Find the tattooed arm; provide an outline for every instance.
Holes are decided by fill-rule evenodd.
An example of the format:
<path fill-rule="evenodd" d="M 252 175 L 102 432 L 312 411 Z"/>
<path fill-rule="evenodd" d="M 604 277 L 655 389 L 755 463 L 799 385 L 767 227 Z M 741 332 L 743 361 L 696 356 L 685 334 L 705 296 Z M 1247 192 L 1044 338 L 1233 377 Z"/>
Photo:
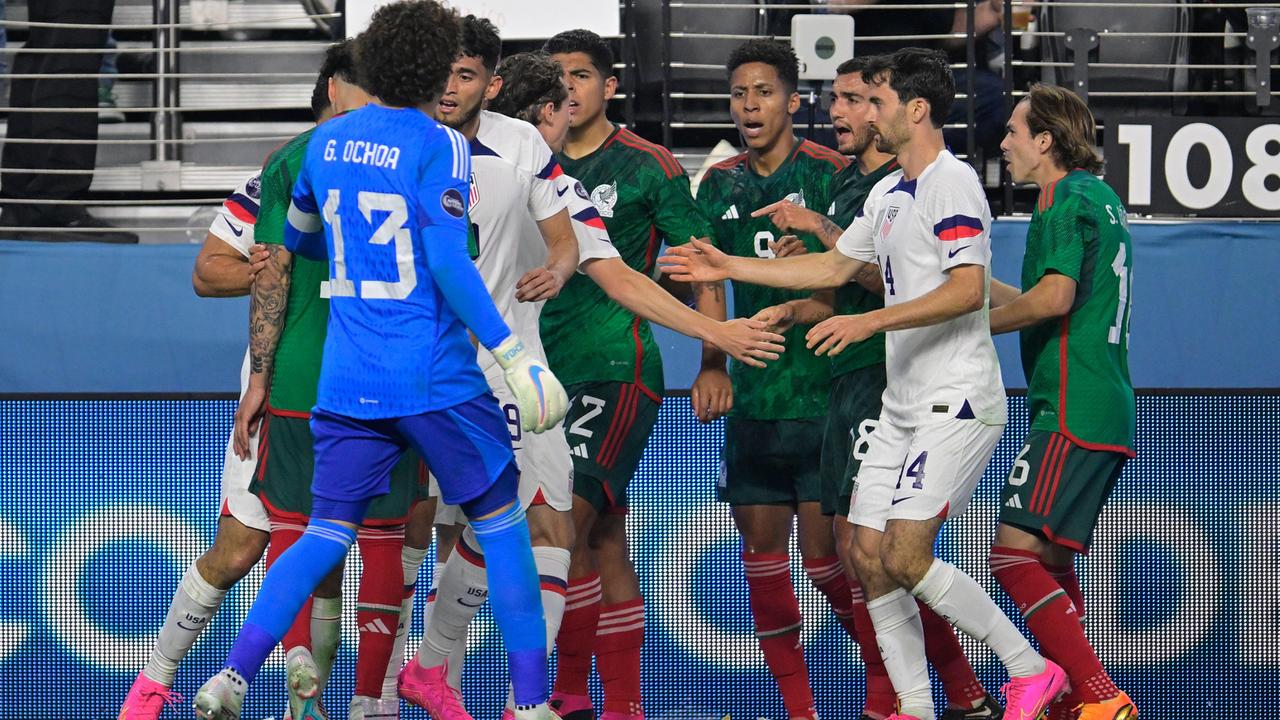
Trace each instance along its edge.
<path fill-rule="evenodd" d="M 250 371 L 249 386 L 235 414 L 234 450 L 242 460 L 250 455 L 250 438 L 255 435 L 266 404 L 267 391 L 274 366 L 275 353 L 285 319 L 292 267 L 292 254 L 281 245 L 267 245 L 268 259 L 255 278 L 250 293 Z"/>

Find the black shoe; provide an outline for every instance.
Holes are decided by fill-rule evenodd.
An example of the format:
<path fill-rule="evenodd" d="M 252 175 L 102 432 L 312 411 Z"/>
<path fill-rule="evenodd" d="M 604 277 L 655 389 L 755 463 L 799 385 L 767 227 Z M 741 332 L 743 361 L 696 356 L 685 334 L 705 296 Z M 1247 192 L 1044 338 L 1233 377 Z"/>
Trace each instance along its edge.
<path fill-rule="evenodd" d="M 1000 720 L 1004 715 L 1004 710 L 991 696 L 987 696 L 979 707 L 971 709 L 950 708 L 942 715 L 941 720 Z"/>

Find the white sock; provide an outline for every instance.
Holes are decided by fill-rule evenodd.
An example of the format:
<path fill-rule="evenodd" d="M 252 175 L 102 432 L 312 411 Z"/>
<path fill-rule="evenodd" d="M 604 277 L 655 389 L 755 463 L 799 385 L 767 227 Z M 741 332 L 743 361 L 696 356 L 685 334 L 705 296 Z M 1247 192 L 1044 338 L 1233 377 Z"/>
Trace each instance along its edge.
<path fill-rule="evenodd" d="M 415 597 L 414 589 L 421 566 L 428 552 L 427 548 L 415 548 L 405 545 L 402 549 L 402 566 L 406 591 L 401 606 L 395 641 L 384 681 L 381 699 L 388 701 L 397 699 L 397 682 L 398 674 L 404 663 L 404 656 L 408 633 L 411 629 Z"/>
<path fill-rule="evenodd" d="M 549 590 L 544 586 L 541 591 L 541 596 L 547 632 L 547 653 L 549 657 L 554 648 L 564 613 L 566 602 L 565 592 L 570 564 L 570 550 L 547 546 L 533 546 L 533 553 L 538 573 L 544 580 L 550 578 L 560 581 L 555 584 L 561 591 Z M 514 710 L 514 699 L 513 692 L 510 688 L 506 708 Z"/>
<path fill-rule="evenodd" d="M 918 607 L 913 597 L 900 587 L 888 594 L 867 603 L 867 609 L 873 622 L 877 643 L 888 674 L 897 693 L 900 705 L 899 712 L 926 720 L 934 720 L 935 716 L 925 651 L 923 627 L 919 615 Z"/>
<path fill-rule="evenodd" d="M 341 639 L 341 623 L 343 603 L 341 596 L 332 598 L 313 597 L 310 626 L 312 649 L 312 656 L 319 670 L 321 688 L 325 685 L 331 673 Z"/>
<path fill-rule="evenodd" d="M 435 597 L 418 655 L 418 662 L 424 667 L 433 667 L 450 660 L 450 671 L 462 663 L 451 661 L 460 646 L 465 657 L 465 640 L 467 627 L 488 596 L 487 578 L 482 557 L 476 549 L 478 545 L 468 528 L 448 558 L 436 584 Z"/>
<path fill-rule="evenodd" d="M 1045 664 L 1043 659 L 977 582 L 954 566 L 936 558 L 924 577 L 912 590 L 912 594 L 962 631 L 987 645 L 1001 660 L 1011 677 L 1026 677 L 1044 672 Z"/>
<path fill-rule="evenodd" d="M 193 563 L 186 571 L 176 591 L 152 652 L 142 672 L 150 679 L 167 687 L 172 686 L 178 666 L 208 624 L 223 600 L 228 591 L 216 588 L 203 578 Z"/>

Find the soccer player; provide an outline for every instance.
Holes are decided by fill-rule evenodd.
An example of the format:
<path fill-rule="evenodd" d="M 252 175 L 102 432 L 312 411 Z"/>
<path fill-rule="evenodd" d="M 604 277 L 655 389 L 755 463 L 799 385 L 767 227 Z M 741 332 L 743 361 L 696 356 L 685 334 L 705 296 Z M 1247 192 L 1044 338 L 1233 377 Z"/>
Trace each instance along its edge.
<path fill-rule="evenodd" d="M 567 399 L 556 377 L 534 361 L 497 312 L 466 252 L 466 193 L 471 161 L 464 138 L 430 118 L 459 47 L 457 14 L 430 0 L 396 2 L 378 9 L 358 43 L 360 77 L 379 102 L 328 122 L 313 135 L 288 214 L 286 248 L 310 257 L 330 259 L 330 315 L 312 429 L 316 437 L 313 515 L 305 533 L 269 572 L 223 669 L 195 695 L 196 715 L 207 720 L 238 717 L 246 688 L 314 586 L 345 557 L 371 498 L 387 493 L 389 469 L 411 443 L 438 475 L 444 500 L 463 506 L 489 562 L 495 614 L 507 648 L 519 720 L 547 718 L 545 635 L 528 527 L 516 497 L 517 474 L 506 423 L 479 370 L 468 332 L 497 355 L 520 407 L 523 431 L 545 432 L 561 420 Z M 255 376 L 270 372 L 272 359 L 255 346 L 252 363 Z M 253 305 L 253 322 L 279 323 L 278 311 Z M 401 673 L 401 692 L 416 691 L 412 676 Z"/>
<path fill-rule="evenodd" d="M 496 30 L 486 21 L 467 16 L 463 21 L 463 51 L 455 66 L 443 99 L 454 100 L 451 114 L 474 119 L 455 128 L 470 138 L 473 153 L 472 232 L 477 264 L 498 307 L 513 317 L 537 317 L 538 304 L 514 302 L 533 269 L 527 265 L 551 246 L 528 208 L 535 207 L 544 191 L 566 203 L 578 252 L 578 269 L 599 283 L 613 299 L 640 315 L 749 358 L 773 359 L 783 348 L 769 341 L 782 339 L 756 329 L 762 324 L 746 320 L 718 323 L 686 307 L 650 279 L 628 268 L 610 242 L 602 220 L 581 184 L 556 166 L 550 152 L 562 149 L 569 119 L 561 67 L 545 53 L 526 53 L 506 59 L 496 71 L 488 65 L 497 59 L 499 44 Z M 523 437 L 513 425 L 513 437 L 521 470 L 522 502 L 527 505 L 550 642 L 554 642 L 563 613 L 573 531 L 569 514 L 572 492 L 570 451 L 562 433 Z M 445 661 L 460 642 L 487 591 L 482 555 L 464 534 L 460 551 L 450 554 L 436 589 L 426 635 L 417 659 L 428 667 Z M 488 101 L 493 111 L 480 111 L 480 104 L 495 86 L 498 90 Z M 537 325 L 521 328 L 522 337 L 537 337 Z M 491 387 L 502 397 L 496 377 L 490 377 Z M 452 676 L 461 670 L 451 663 L 447 673 Z"/>
<path fill-rule="evenodd" d="M 735 363 L 731 368 L 735 403 L 726 424 L 718 498 L 728 503 L 742 540 L 742 553 L 757 638 L 790 719 L 815 718 L 816 712 L 800 639 L 801 615 L 790 572 L 789 547 L 792 524 L 798 518 L 800 548 L 810 580 L 826 597 L 843 624 L 852 632 L 853 598 L 837 558 L 831 522 L 822 515 L 819 467 L 831 372 L 831 361 L 808 352 L 794 352 L 764 370 Z M 752 211 L 786 199 L 798 206 L 827 209 L 833 203 L 832 178 L 849 163 L 841 154 L 794 135 L 791 117 L 798 107 L 798 61 L 788 45 L 758 38 L 741 44 L 728 57 L 730 114 L 748 150 L 709 169 L 700 183 L 697 202 L 714 226 L 714 244 L 731 255 L 772 259 L 778 250 L 774 225 L 767 216 L 752 217 Z M 766 309 L 809 295 L 735 282 L 733 286 L 735 313 L 749 318 Z M 790 345 L 799 342 L 809 326 L 793 323 L 784 331 Z M 810 233 L 800 233 L 798 240 L 811 252 L 823 245 Z M 831 305 L 830 290 L 819 300 Z"/>
<path fill-rule="evenodd" d="M 935 717 L 916 598 L 997 653 L 1012 679 L 1005 687 L 1007 717 L 1036 718 L 1065 688 L 1062 668 L 1040 656 L 974 580 L 932 554 L 943 521 L 964 511 L 1005 424 L 1006 404 L 986 312 L 990 213 L 976 173 L 946 150 L 940 130 L 955 93 L 945 56 L 933 51 L 910 48 L 876 59 L 863 70 L 870 83 L 870 119 L 881 150 L 896 154 L 901 168 L 880 181 L 833 251 L 772 260 L 728 256 L 706 242 L 675 248 L 660 260 L 677 281 L 725 280 L 802 289 L 840 287 L 874 262 L 881 268 L 886 307 L 882 310 L 828 319 L 809 331 L 807 342 L 820 355 L 842 352 L 847 345 L 886 331 L 887 384 L 881 416 L 855 480 L 849 519 L 855 524 L 855 566 L 866 593 L 878 644 L 899 699 L 898 718 L 931 720 Z"/>
<path fill-rule="evenodd" d="M 212 547 L 188 568 L 174 596 L 147 664 L 136 678 L 120 710 L 120 716 L 135 720 L 157 720 L 165 704 L 178 701 L 171 689 L 178 666 L 208 624 L 230 588 L 252 569 L 268 547 L 270 524 L 266 509 L 249 488 L 257 461 L 258 442 L 249 442 L 237 453 L 233 432 L 227 441 L 221 485 L 222 491 L 220 518 Z M 248 294 L 254 277 L 265 267 L 268 255 L 264 247 L 255 244 L 255 230 L 261 196 L 261 174 L 257 173 L 240 184 L 219 208 L 195 262 L 192 278 L 195 293 L 203 297 L 230 297 Z M 328 90 L 337 67 L 326 59 L 318 75 L 312 101 L 313 114 L 318 123 L 334 113 Z M 247 351 L 241 371 L 241 395 L 248 391 L 249 355 Z"/>
<path fill-rule="evenodd" d="M 1134 456 L 1135 399 L 1127 365 L 1133 258 L 1125 208 L 1110 187 L 1096 176 L 1102 166 L 1093 147 L 1094 119 L 1086 104 L 1070 90 L 1038 84 L 1013 109 L 1001 147 L 1014 182 L 1034 182 L 1041 190 L 1029 227 L 1021 280 L 1022 290 L 992 281 L 992 333 L 1019 331 L 1023 366 L 1027 378 L 1030 431 L 1002 493 L 1001 517 L 990 559 L 993 575 L 1019 607 L 1045 655 L 1062 665 L 1070 681 L 1071 693 L 1049 711 L 1051 719 L 1127 720 L 1138 715 L 1132 700 L 1114 685 L 1083 632 L 1084 603 L 1074 568 L 1075 554 L 1087 552 L 1098 516 L 1129 458 Z"/>
<path fill-rule="evenodd" d="M 625 534 L 626 488 L 636 470 L 657 417 L 664 389 L 661 360 L 648 323 L 610 298 L 602 288 L 585 277 L 574 277 L 543 310 L 541 329 L 549 359 L 570 390 L 571 404 L 564 428 L 573 451 L 575 540 L 565 614 L 557 640 L 558 662 L 553 703 L 561 716 L 574 720 L 595 717 L 586 687 L 594 653 L 604 692 L 604 718 L 622 720 L 643 715 L 640 681 L 640 656 L 644 635 L 644 609 Z M 567 140 L 559 157 L 563 170 L 583 183 L 624 263 L 641 273 L 651 275 L 660 243 L 678 244 L 709 236 L 711 229 L 691 198 L 687 174 L 668 150 L 608 121 L 605 106 L 616 90 L 612 52 L 599 36 L 587 30 L 569 30 L 550 38 L 543 48 L 564 68 L 571 116 Z M 704 342 L 702 368 L 691 390 L 695 413 L 707 423 L 724 413 L 733 401 L 721 351 Z M 722 284 L 710 283 L 695 287 L 697 310 L 717 321 L 726 319 Z"/>
<path fill-rule="evenodd" d="M 862 716 L 879 720 L 893 713 L 897 699 L 878 650 L 863 591 L 853 565 L 853 526 L 847 519 L 853 482 L 865 453 L 868 437 L 876 426 L 886 382 L 883 334 L 876 334 L 831 357 L 832 381 L 820 462 L 823 516 L 833 516 L 836 550 L 853 594 L 853 625 L 867 671 L 867 694 Z M 832 202 L 825 215 L 784 200 L 754 211 L 752 217 L 768 215 L 780 231 L 806 232 L 816 237 L 830 250 L 864 203 L 872 187 L 899 167 L 894 156 L 875 147 L 876 135 L 868 121 L 869 87 L 862 74 L 867 60 L 856 57 L 839 65 L 832 89 L 830 115 L 840 153 L 856 159 L 833 177 Z M 958 720 L 998 716 L 1000 708 L 980 684 L 950 625 L 925 605 L 919 603 L 928 659 L 939 673 L 950 705 L 942 720 Z M 853 282 L 835 289 L 834 307 L 819 294 L 763 309 L 755 317 L 783 329 L 796 324 L 816 324 L 832 316 L 872 311 L 884 307 L 878 273 L 866 273 L 862 280 L 874 286 L 875 292 Z"/>
<path fill-rule="evenodd" d="M 315 404 L 328 316 L 328 264 L 293 256 L 283 249 L 285 228 L 293 187 L 315 127 L 297 136 L 270 157 L 264 169 L 258 238 L 274 248 L 273 260 L 255 283 L 253 301 L 257 306 L 277 308 L 284 322 L 253 324 L 250 343 L 273 358 L 266 408 L 261 393 L 247 394 L 238 411 L 238 428 L 246 438 L 264 414 L 259 464 L 251 488 L 267 508 L 272 526 L 267 568 L 302 535 L 312 511 L 311 484 L 314 467 L 314 439 L 308 422 Z M 405 519 L 417 481 L 419 461 L 415 453 L 408 453 L 393 467 L 391 492 L 372 503 L 356 538 L 363 563 L 356 616 L 359 633 L 355 692 L 349 709 L 351 718 L 384 717 L 399 710 L 395 684 L 384 685 L 403 593 L 401 554 Z M 319 587 L 309 612 L 307 604 L 283 638 L 292 720 L 322 718 L 320 692 L 330 672 L 339 640 L 341 611 L 341 571 L 339 567 Z M 336 109 L 341 113 L 365 106 L 371 99 L 358 84 L 351 40 L 332 46 L 326 54 Z M 321 619 L 316 636 L 312 636 L 313 619 Z"/>

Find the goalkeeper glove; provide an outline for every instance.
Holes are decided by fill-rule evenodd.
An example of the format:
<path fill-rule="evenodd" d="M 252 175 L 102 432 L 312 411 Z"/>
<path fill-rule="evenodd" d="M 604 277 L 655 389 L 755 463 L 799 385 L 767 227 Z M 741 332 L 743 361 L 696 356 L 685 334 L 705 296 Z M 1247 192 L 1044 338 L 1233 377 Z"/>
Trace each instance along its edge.
<path fill-rule="evenodd" d="M 528 352 L 520 339 L 513 333 L 492 351 L 496 360 L 504 371 L 504 380 L 516 399 L 523 430 L 541 433 L 555 426 L 566 415 L 568 403 L 567 395 L 561 384 L 549 370 Z"/>

